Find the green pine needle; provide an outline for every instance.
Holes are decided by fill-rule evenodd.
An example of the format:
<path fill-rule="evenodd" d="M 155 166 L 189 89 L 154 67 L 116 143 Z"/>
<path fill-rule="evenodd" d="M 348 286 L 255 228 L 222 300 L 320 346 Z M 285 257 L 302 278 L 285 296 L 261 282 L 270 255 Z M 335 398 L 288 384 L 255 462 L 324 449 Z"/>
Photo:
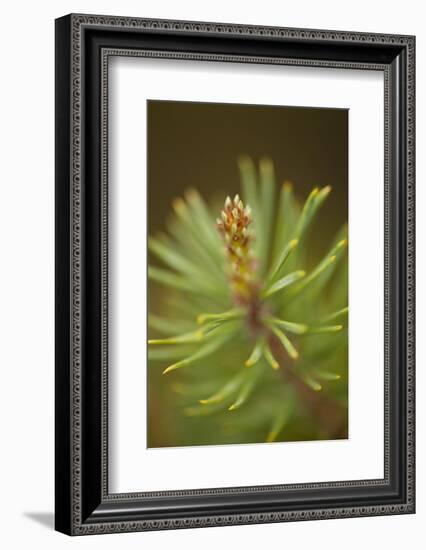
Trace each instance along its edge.
<path fill-rule="evenodd" d="M 299 353 L 284 332 L 277 327 L 271 324 L 271 328 L 276 337 L 277 337 L 283 346 L 290 357 L 295 360 L 299 358 Z"/>
<path fill-rule="evenodd" d="M 263 353 L 266 360 L 272 368 L 272 369 L 277 370 L 279 369 L 279 364 L 272 353 L 271 349 L 270 348 L 267 344 L 264 346 Z"/>
<path fill-rule="evenodd" d="M 233 333 L 227 333 L 220 336 L 217 336 L 209 341 L 206 345 L 188 357 L 176 363 L 171 365 L 164 370 L 162 374 L 166 374 L 170 372 L 178 369 L 192 364 L 198 361 L 207 357 L 222 347 L 229 340 Z"/>
<path fill-rule="evenodd" d="M 304 270 L 298 270 L 283 277 L 264 291 L 263 294 L 264 297 L 267 297 L 271 296 L 277 292 L 282 290 L 303 278 L 306 274 Z"/>

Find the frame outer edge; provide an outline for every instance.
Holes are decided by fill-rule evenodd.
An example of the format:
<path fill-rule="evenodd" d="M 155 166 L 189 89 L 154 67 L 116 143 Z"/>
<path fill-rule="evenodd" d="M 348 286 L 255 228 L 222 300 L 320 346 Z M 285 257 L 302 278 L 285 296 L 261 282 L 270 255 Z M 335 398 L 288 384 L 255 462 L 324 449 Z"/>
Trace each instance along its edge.
<path fill-rule="evenodd" d="M 71 485 L 71 448 L 70 443 L 71 429 L 70 376 L 71 372 L 70 357 L 70 301 L 71 297 L 70 276 L 70 240 L 71 236 L 70 217 L 70 178 L 71 174 L 70 155 L 70 121 L 71 117 L 70 106 L 71 84 L 70 74 L 71 68 L 71 18 L 67 16 L 55 21 L 55 205 L 55 379 L 55 529 L 67 534 L 71 534 L 71 504 L 72 500 Z"/>
<path fill-rule="evenodd" d="M 71 178 L 72 188 L 71 270 L 72 280 L 71 350 L 72 368 L 70 375 L 72 397 L 71 438 L 71 478 L 72 486 L 70 492 L 72 504 L 70 534 L 88 534 L 160 529 L 172 529 L 205 526 L 289 521 L 338 517 L 354 517 L 414 512 L 414 312 L 414 97 L 414 37 L 365 33 L 300 29 L 286 29 L 275 27 L 258 27 L 242 25 L 144 19 L 73 14 L 68 16 L 71 26 L 71 92 L 70 97 L 72 121 L 71 127 L 72 139 L 70 144 L 72 156 Z M 407 99 L 408 119 L 407 151 L 408 157 L 407 190 L 407 201 L 412 210 L 407 219 L 407 254 L 413 254 L 407 264 L 407 348 L 408 392 L 412 394 L 407 396 L 409 409 L 407 414 L 408 430 L 408 449 L 407 474 L 411 480 L 407 485 L 407 500 L 405 504 L 388 506 L 368 506 L 362 509 L 358 507 L 290 512 L 259 513 L 172 520 L 158 520 L 105 523 L 86 525 L 82 523 L 81 512 L 80 462 L 81 458 L 80 436 L 81 322 L 81 156 L 81 34 L 84 26 L 91 26 L 108 28 L 163 30 L 182 32 L 218 34 L 239 37 L 244 35 L 266 39 L 285 38 L 315 41 L 346 42 L 395 45 L 408 50 L 407 70 L 408 74 L 408 95 Z"/>

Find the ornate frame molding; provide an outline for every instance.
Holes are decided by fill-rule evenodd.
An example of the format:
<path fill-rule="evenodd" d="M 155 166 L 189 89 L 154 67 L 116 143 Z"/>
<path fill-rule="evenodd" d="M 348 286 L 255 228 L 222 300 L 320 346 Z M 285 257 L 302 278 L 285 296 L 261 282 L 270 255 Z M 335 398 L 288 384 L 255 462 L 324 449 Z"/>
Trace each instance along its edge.
<path fill-rule="evenodd" d="M 57 251 L 57 304 L 57 329 L 60 333 L 56 364 L 57 382 L 57 529 L 74 535 L 223 525 L 366 516 L 414 512 L 414 232 L 415 77 L 414 37 L 300 29 L 83 15 L 71 15 L 57 21 L 57 195 L 64 195 L 57 204 L 57 216 L 69 215 L 69 225 L 57 220 L 57 242 L 61 247 L 68 240 L 67 250 Z M 252 63 L 265 63 L 384 71 L 385 81 L 385 372 L 385 475 L 383 480 L 371 480 L 289 485 L 149 493 L 108 494 L 107 451 L 108 355 L 107 351 L 108 281 L 107 203 L 108 197 L 108 149 L 107 134 L 108 112 L 108 59 L 112 56 L 130 56 Z M 85 126 L 90 106 L 87 69 L 89 56 L 96 46 L 89 46 L 88 31 L 94 36 L 101 30 L 152 37 L 164 34 L 169 37 L 190 36 L 229 37 L 238 41 L 258 39 L 267 42 L 300 43 L 314 51 L 315 45 L 324 44 L 332 53 L 335 46 L 355 52 L 347 59 L 212 53 L 124 46 L 113 44 L 99 45 L 100 116 L 97 130 L 100 137 L 99 163 L 100 213 L 98 220 L 100 241 L 99 280 L 100 411 L 97 420 L 100 437 L 99 461 L 99 480 L 88 485 L 83 447 L 87 455 L 84 427 L 87 415 L 84 405 L 88 391 L 85 378 L 85 334 L 87 259 L 87 231 L 92 231 L 85 208 L 85 186 L 87 181 L 86 150 L 88 143 Z M 280 509 L 242 513 L 191 514 L 173 518 L 170 514 L 152 519 L 142 511 L 131 517 L 122 511 L 129 505 L 135 508 L 143 499 L 238 495 L 242 498 L 251 494 L 294 492 L 304 493 L 308 490 L 339 490 L 386 487 L 395 483 L 392 477 L 392 437 L 405 438 L 405 469 L 397 472 L 404 477 L 398 496 L 378 504 L 316 506 L 308 503 L 305 510 Z M 405 409 L 404 425 L 399 434 L 392 432 L 391 410 L 395 405 L 395 395 L 402 392 Z M 387 61 L 356 60 L 356 52 L 359 45 L 390 53 Z M 391 338 L 392 324 L 395 314 L 402 319 L 404 342 L 398 342 L 398 351 Z M 391 370 L 391 361 L 400 360 L 404 378 L 403 387 L 396 387 Z M 394 112 L 397 100 L 407 107 L 405 125 L 396 127 Z M 391 305 L 396 284 L 401 290 L 405 311 L 394 311 Z M 402 263 L 395 278 L 393 271 L 395 260 Z M 65 299 L 70 305 L 66 316 L 62 307 Z M 69 401 L 62 402 L 64 389 L 69 392 Z M 69 424 L 65 434 L 58 433 L 58 425 L 62 431 L 68 420 Z M 398 177 L 397 197 L 392 187 Z M 69 120 L 64 122 L 65 112 L 68 107 Z M 68 488 L 58 488 L 64 482 Z"/>

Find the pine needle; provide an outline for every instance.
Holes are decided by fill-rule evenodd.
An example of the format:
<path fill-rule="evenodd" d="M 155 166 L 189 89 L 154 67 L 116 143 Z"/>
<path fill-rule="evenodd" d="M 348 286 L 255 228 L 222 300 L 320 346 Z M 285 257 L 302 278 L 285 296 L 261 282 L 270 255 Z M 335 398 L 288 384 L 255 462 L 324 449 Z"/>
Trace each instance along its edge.
<path fill-rule="evenodd" d="M 286 245 L 293 237 L 295 228 L 300 215 L 300 208 L 294 196 L 293 187 L 292 183 L 286 180 L 282 185 L 279 199 L 277 220 L 275 226 L 274 252 L 271 264 L 275 265 L 276 262 L 283 249 Z"/>
<path fill-rule="evenodd" d="M 315 198 L 319 192 L 319 188 L 314 188 L 309 195 L 303 207 L 295 233 L 294 238 L 300 240 L 306 232 L 312 217 L 311 214 Z"/>
<path fill-rule="evenodd" d="M 216 335 L 204 346 L 199 349 L 199 350 L 188 357 L 176 363 L 171 365 L 164 370 L 162 374 L 166 374 L 177 369 L 190 365 L 210 355 L 215 352 L 220 348 L 230 339 L 233 334 L 232 332 L 220 335 Z"/>
<path fill-rule="evenodd" d="M 237 159 L 241 177 L 243 196 L 246 202 L 252 209 L 256 219 L 259 212 L 257 190 L 257 179 L 256 170 L 252 160 L 246 154 Z"/>
<path fill-rule="evenodd" d="M 202 324 L 213 321 L 216 322 L 223 322 L 235 319 L 240 318 L 244 315 L 244 311 L 241 309 L 235 309 L 220 313 L 205 313 L 198 315 L 197 320 L 197 324 Z"/>
<path fill-rule="evenodd" d="M 266 319 L 269 322 L 282 327 L 285 330 L 292 333 L 300 335 L 305 333 L 308 331 L 308 327 L 306 324 L 291 322 L 274 317 L 270 316 L 266 317 Z"/>
<path fill-rule="evenodd" d="M 232 378 L 216 392 L 211 396 L 205 399 L 200 399 L 199 403 L 204 405 L 208 405 L 221 402 L 238 390 L 244 380 L 245 371 L 240 371 L 237 375 Z"/>
<path fill-rule="evenodd" d="M 332 313 L 323 319 L 323 322 L 327 322 L 331 321 L 340 317 L 348 314 L 349 310 L 348 306 L 347 306 L 343 308 L 333 313 Z"/>
<path fill-rule="evenodd" d="M 238 409 L 247 401 L 254 389 L 261 371 L 257 369 L 254 375 L 252 373 L 245 379 L 241 388 L 235 401 L 228 409 L 229 411 L 233 411 Z"/>
<path fill-rule="evenodd" d="M 315 369 L 315 376 L 322 380 L 329 381 L 336 381 L 340 379 L 341 377 L 339 374 L 326 371 L 317 369 Z"/>
<path fill-rule="evenodd" d="M 313 390 L 316 391 L 320 391 L 323 389 L 322 388 L 321 384 L 308 375 L 303 376 L 303 380 L 306 384 L 308 386 Z"/>
<path fill-rule="evenodd" d="M 275 370 L 279 369 L 279 364 L 278 362 L 273 355 L 270 348 L 268 344 L 266 344 L 263 349 L 263 354 L 265 358 L 271 367 Z"/>
<path fill-rule="evenodd" d="M 343 329 L 343 325 L 330 325 L 328 326 L 308 327 L 308 333 L 311 334 L 315 334 L 332 333 L 339 332 Z"/>
<path fill-rule="evenodd" d="M 160 339 L 152 339 L 148 340 L 148 345 L 166 345 L 183 344 L 199 342 L 203 339 L 204 335 L 203 330 L 194 331 L 179 335 L 168 338 Z"/>
<path fill-rule="evenodd" d="M 295 238 L 301 239 L 307 232 L 312 222 L 314 217 L 322 204 L 329 194 L 331 190 L 331 186 L 327 186 L 321 189 L 321 190 L 315 187 L 308 197 L 302 211 L 296 231 Z"/>
<path fill-rule="evenodd" d="M 262 158 L 259 163 L 261 210 L 261 224 L 258 228 L 259 238 L 259 249 L 260 271 L 262 274 L 264 272 L 268 263 L 270 248 L 272 224 L 274 217 L 274 202 L 275 180 L 273 164 L 269 158 Z"/>
<path fill-rule="evenodd" d="M 299 357 L 299 353 L 284 332 L 282 332 L 279 328 L 275 326 L 271 323 L 270 325 L 271 329 L 283 346 L 290 357 L 295 360 Z"/>
<path fill-rule="evenodd" d="M 264 342 L 263 340 L 259 340 L 254 347 L 252 352 L 249 358 L 246 360 L 245 365 L 246 367 L 250 367 L 256 364 L 260 359 L 263 353 Z"/>
<path fill-rule="evenodd" d="M 290 393 L 284 398 L 284 402 L 281 406 L 278 413 L 275 417 L 265 441 L 268 442 L 274 442 L 277 438 L 280 433 L 287 424 L 291 416 L 294 409 L 294 398 L 292 393 Z"/>
<path fill-rule="evenodd" d="M 287 287 L 297 281 L 305 277 L 306 273 L 302 270 L 298 270 L 285 276 L 272 285 L 263 292 L 263 297 L 268 297 L 281 290 Z"/>
<path fill-rule="evenodd" d="M 272 268 L 267 278 L 268 281 L 271 282 L 284 265 L 291 253 L 296 247 L 298 243 L 298 239 L 292 239 L 285 247 L 281 254 L 278 258 L 275 264 Z"/>

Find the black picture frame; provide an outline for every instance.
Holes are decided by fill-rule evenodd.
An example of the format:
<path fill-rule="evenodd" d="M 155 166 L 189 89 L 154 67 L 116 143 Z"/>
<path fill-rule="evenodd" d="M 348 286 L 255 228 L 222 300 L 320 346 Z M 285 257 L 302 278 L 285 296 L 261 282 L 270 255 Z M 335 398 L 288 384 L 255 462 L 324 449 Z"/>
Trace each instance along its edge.
<path fill-rule="evenodd" d="M 74 535 L 333 518 L 415 513 L 414 404 L 414 268 L 415 38 L 411 36 L 178 21 L 72 14 L 56 20 L 56 425 L 55 433 L 56 473 L 56 530 Z M 384 478 L 371 480 L 199 490 L 120 494 L 108 494 L 107 445 L 107 406 L 108 400 L 107 357 L 107 180 L 106 130 L 108 117 L 107 79 L 108 59 L 111 55 L 141 55 L 149 57 L 254 63 L 268 63 L 383 71 L 385 86 L 384 194 L 385 220 L 385 386 Z"/>

